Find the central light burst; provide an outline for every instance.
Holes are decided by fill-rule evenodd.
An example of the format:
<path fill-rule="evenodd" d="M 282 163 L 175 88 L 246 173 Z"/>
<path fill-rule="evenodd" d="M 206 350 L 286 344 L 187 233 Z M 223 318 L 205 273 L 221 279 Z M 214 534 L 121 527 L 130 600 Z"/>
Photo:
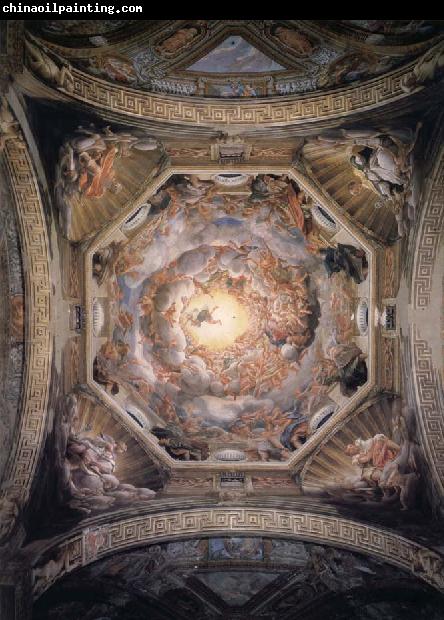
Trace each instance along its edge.
<path fill-rule="evenodd" d="M 210 294 L 202 294 L 192 297 L 181 319 L 184 328 L 197 344 L 205 346 L 212 350 L 222 350 L 232 345 L 249 327 L 249 319 L 247 311 L 234 296 L 222 291 L 215 291 Z"/>

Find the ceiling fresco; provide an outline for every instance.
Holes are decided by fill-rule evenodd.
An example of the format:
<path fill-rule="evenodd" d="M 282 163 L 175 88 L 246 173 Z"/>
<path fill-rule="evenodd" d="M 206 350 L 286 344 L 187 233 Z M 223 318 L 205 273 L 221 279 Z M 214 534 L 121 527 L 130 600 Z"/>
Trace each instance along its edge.
<path fill-rule="evenodd" d="M 367 345 L 357 329 L 353 309 L 357 297 L 368 295 L 368 262 L 365 250 L 351 237 L 346 242 L 330 244 L 310 217 L 305 193 L 286 176 L 258 175 L 253 178 L 243 175 L 221 174 L 214 179 L 179 175 L 172 177 L 149 201 L 145 210 L 137 213 L 146 220 L 129 242 L 114 241 L 93 256 L 93 278 L 97 289 L 94 311 L 97 317 L 95 342 L 94 379 L 125 408 L 129 403 L 141 408 L 160 444 L 175 458 L 202 461 L 219 449 L 238 448 L 242 458 L 253 460 L 286 460 L 333 412 L 367 382 Z"/>
<path fill-rule="evenodd" d="M 444 582 L 443 508 L 444 482 L 442 402 L 443 197 L 443 22 L 429 20 L 182 20 L 8 20 L 0 28 L 10 59 L 0 50 L 0 91 L 0 325 L 0 517 L 0 617 L 7 620 L 84 619 L 311 620 L 437 619 L 442 617 Z"/>

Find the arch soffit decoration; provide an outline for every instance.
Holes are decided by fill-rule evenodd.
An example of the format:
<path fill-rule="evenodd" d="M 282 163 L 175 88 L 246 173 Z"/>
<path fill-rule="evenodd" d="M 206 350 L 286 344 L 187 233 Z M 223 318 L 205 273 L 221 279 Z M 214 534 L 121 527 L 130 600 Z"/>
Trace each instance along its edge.
<path fill-rule="evenodd" d="M 23 136 L 19 130 L 14 138 L 7 140 L 3 155 L 18 221 L 23 261 L 25 265 L 25 369 L 19 427 L 15 442 L 11 450 L 4 477 L 7 483 L 3 487 L 0 496 L 22 505 L 26 504 L 37 467 L 41 448 L 44 440 L 51 373 L 52 354 L 51 295 L 50 260 L 49 242 L 44 211 L 37 179 L 29 151 Z"/>
<path fill-rule="evenodd" d="M 34 581 L 43 557 L 61 557 L 60 572 L 49 577 L 46 582 L 40 583 L 36 598 L 66 574 L 118 552 L 150 544 L 200 536 L 243 535 L 261 535 L 293 539 L 339 547 L 371 556 L 411 572 L 437 589 L 443 590 L 442 559 L 438 553 L 391 531 L 336 516 L 327 516 L 297 510 L 232 506 L 228 507 L 206 508 L 195 507 L 181 510 L 160 511 L 140 516 L 128 517 L 112 523 L 104 524 L 96 521 L 65 538 L 53 539 L 50 545 L 43 547 L 33 554 L 33 567 Z"/>
<path fill-rule="evenodd" d="M 421 325 L 427 324 L 428 319 L 432 325 L 434 320 L 427 317 L 432 306 L 432 282 L 435 271 L 439 266 L 439 257 L 444 231 L 444 146 L 440 147 L 431 175 L 418 224 L 411 286 L 412 303 L 415 319 L 410 323 L 411 359 L 412 374 L 421 434 L 433 478 L 441 495 L 444 495 L 444 434 L 442 377 L 434 364 L 430 343 L 421 336 Z"/>

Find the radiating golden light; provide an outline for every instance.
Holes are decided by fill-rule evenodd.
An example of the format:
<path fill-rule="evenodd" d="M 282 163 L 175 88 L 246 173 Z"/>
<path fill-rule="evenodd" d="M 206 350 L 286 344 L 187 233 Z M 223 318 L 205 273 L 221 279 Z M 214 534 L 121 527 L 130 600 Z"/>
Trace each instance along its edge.
<path fill-rule="evenodd" d="M 233 344 L 237 338 L 247 330 L 249 322 L 247 311 L 234 296 L 222 291 L 215 291 L 210 294 L 201 294 L 192 298 L 186 309 L 183 325 L 198 344 L 203 345 L 213 350 L 222 350 Z M 208 309 L 211 321 L 217 321 L 217 323 L 211 323 L 207 321 L 202 321 L 199 327 L 197 324 L 200 311 Z"/>

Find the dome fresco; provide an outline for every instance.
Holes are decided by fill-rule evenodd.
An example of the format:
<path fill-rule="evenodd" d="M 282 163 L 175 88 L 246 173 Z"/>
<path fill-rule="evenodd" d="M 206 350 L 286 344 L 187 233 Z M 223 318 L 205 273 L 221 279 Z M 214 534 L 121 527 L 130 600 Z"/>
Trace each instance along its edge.
<path fill-rule="evenodd" d="M 116 242 L 94 255 L 95 280 L 100 286 L 100 296 L 109 295 L 110 320 L 97 337 L 94 378 L 124 406 L 131 401 L 143 410 L 155 435 L 173 458 L 205 460 L 213 447 L 242 447 L 251 460 L 284 460 L 315 431 L 310 424 L 313 415 L 334 396 L 336 406 L 351 397 L 367 380 L 366 354 L 354 340 L 355 326 L 352 315 L 358 291 L 367 288 L 368 264 L 365 251 L 357 242 L 339 244 L 337 252 L 322 239 L 306 208 L 307 198 L 298 185 L 284 176 L 256 175 L 235 193 L 228 193 L 215 182 L 194 176 L 175 175 L 149 201 L 151 208 L 146 222 L 128 243 Z"/>

